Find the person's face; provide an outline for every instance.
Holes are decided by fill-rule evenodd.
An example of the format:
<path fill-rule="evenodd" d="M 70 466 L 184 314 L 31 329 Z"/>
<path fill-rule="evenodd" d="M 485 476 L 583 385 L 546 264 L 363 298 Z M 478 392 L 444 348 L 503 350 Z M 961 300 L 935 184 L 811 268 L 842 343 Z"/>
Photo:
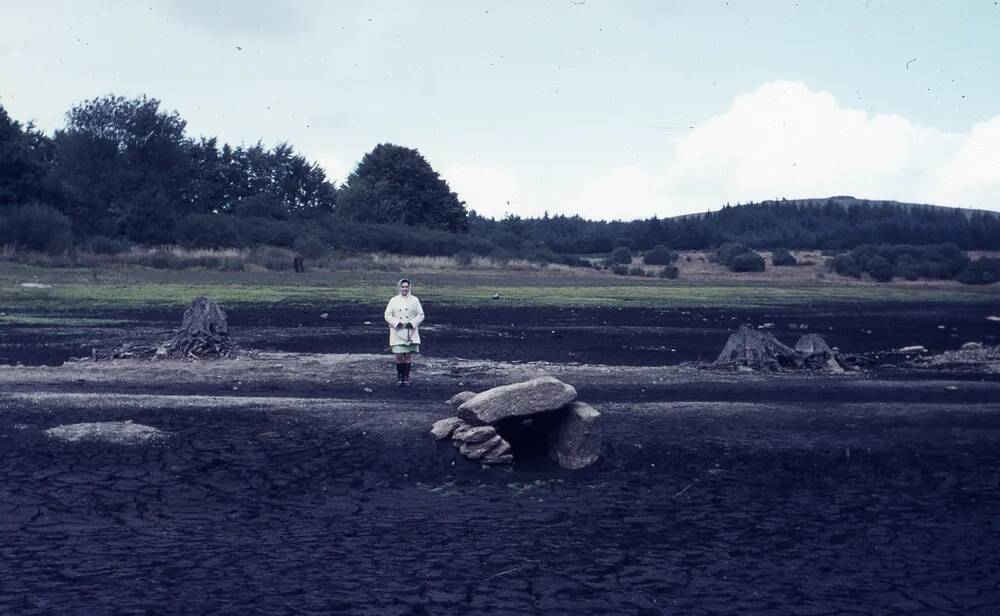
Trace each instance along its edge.
<path fill-rule="evenodd" d="M 406 296 L 408 296 L 410 290 L 410 286 L 409 283 L 404 283 L 400 285 L 400 291 L 401 295 Z"/>

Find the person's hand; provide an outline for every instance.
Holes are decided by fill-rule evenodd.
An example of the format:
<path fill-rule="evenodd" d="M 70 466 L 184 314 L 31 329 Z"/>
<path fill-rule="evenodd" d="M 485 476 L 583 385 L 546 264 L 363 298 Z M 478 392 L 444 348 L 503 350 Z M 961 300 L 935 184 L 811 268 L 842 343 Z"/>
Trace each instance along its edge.
<path fill-rule="evenodd" d="M 405 326 L 408 329 L 412 329 L 414 328 L 413 324 L 408 322 Z"/>
<path fill-rule="evenodd" d="M 403 327 L 403 323 L 400 321 L 396 323 L 395 328 L 396 329 Z"/>

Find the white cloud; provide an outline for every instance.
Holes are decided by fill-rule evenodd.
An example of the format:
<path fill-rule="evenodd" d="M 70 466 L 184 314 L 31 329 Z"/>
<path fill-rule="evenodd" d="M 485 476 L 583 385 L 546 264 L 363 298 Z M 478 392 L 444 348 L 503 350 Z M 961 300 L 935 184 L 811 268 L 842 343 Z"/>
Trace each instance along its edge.
<path fill-rule="evenodd" d="M 630 166 L 616 168 L 583 187 L 567 200 L 570 209 L 592 218 L 629 218 L 672 215 L 716 209 L 724 204 L 777 198 L 818 197 L 847 194 L 862 198 L 888 199 L 1000 210 L 1000 116 L 972 127 L 968 133 L 958 134 L 918 125 L 898 115 L 875 115 L 841 106 L 830 93 L 813 91 L 800 82 L 775 81 L 736 98 L 729 109 L 695 127 L 688 135 L 675 141 L 675 159 L 661 172 Z"/>
<path fill-rule="evenodd" d="M 466 202 L 467 208 L 475 211 L 481 216 L 499 218 L 510 212 L 515 212 L 522 216 L 535 215 L 527 212 L 522 201 L 522 193 L 519 180 L 513 172 L 507 168 L 470 165 L 453 165 L 444 168 L 440 174 L 448 183 L 453 191 L 457 193 L 460 199 Z"/>
<path fill-rule="evenodd" d="M 333 181 L 339 186 L 344 183 L 350 172 L 354 170 L 355 164 L 351 164 L 345 163 L 343 158 L 337 154 L 332 152 L 323 152 L 316 157 L 316 161 L 325 171 L 328 179 Z"/>

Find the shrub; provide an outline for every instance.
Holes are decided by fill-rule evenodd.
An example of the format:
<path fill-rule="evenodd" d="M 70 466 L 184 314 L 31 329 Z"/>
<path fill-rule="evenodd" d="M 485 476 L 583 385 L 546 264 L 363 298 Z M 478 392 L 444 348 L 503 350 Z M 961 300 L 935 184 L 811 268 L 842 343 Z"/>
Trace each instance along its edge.
<path fill-rule="evenodd" d="M 467 267 L 471 266 L 474 256 L 471 252 L 462 250 L 454 254 L 454 258 L 456 265 L 460 267 Z"/>
<path fill-rule="evenodd" d="M 678 260 L 679 254 L 675 251 L 669 249 L 661 245 L 659 245 L 646 253 L 643 258 L 643 262 L 648 265 L 668 265 Z"/>
<path fill-rule="evenodd" d="M 876 281 L 883 282 L 888 282 L 892 280 L 895 274 L 895 269 L 889 261 L 883 257 L 878 255 L 871 258 L 868 262 L 866 268 L 868 272 Z"/>
<path fill-rule="evenodd" d="M 642 267 L 635 266 L 628 269 L 628 274 L 632 276 L 640 276 L 640 277 L 645 275 L 645 271 Z"/>
<path fill-rule="evenodd" d="M 958 281 L 964 284 L 991 284 L 996 282 L 1000 282 L 1000 258 L 983 257 L 971 262 L 968 267 L 961 272 L 957 277 Z"/>
<path fill-rule="evenodd" d="M 788 249 L 782 248 L 777 248 L 772 253 L 772 264 L 775 266 L 793 266 L 797 264 L 797 261 Z"/>
<path fill-rule="evenodd" d="M 827 260 L 827 269 L 844 276 L 848 276 L 856 278 L 860 278 L 863 272 L 861 267 L 850 253 L 844 253 Z"/>
<path fill-rule="evenodd" d="M 64 252 L 72 246 L 72 227 L 70 219 L 54 208 L 41 204 L 30 204 L 14 208 L 0 215 L 0 245 L 11 244 L 18 248 L 45 252 L 51 254 Z"/>
<path fill-rule="evenodd" d="M 89 250 L 95 254 L 102 255 L 113 255 L 128 252 L 132 245 L 126 240 L 111 238 L 103 236 L 95 236 L 88 241 L 86 245 Z"/>
<path fill-rule="evenodd" d="M 629 271 L 627 266 L 620 264 L 611 266 L 611 270 L 614 274 L 623 276 L 628 275 Z"/>
<path fill-rule="evenodd" d="M 240 245 L 240 220 L 233 216 L 225 214 L 191 214 L 180 219 L 177 224 L 176 231 L 178 242 L 183 246 L 191 248 L 217 248 L 236 247 Z"/>
<path fill-rule="evenodd" d="M 712 260 L 716 262 L 731 268 L 732 263 L 735 258 L 742 254 L 753 253 L 752 249 L 745 245 L 740 243 L 734 243 L 731 242 L 722 244 L 713 255 Z"/>
<path fill-rule="evenodd" d="M 293 250 L 305 258 L 312 259 L 318 259 L 326 255 L 328 251 L 328 246 L 315 235 L 307 235 L 296 239 L 293 245 Z"/>
<path fill-rule="evenodd" d="M 739 254 L 733 257 L 729 266 L 731 271 L 738 272 L 758 272 L 765 271 L 765 261 L 763 257 L 757 253 L 752 251 Z"/>
<path fill-rule="evenodd" d="M 615 263 L 628 265 L 632 260 L 632 253 L 626 246 L 620 246 L 611 251 L 610 259 Z"/>
<path fill-rule="evenodd" d="M 659 277 L 669 279 L 677 279 L 679 276 L 679 270 L 676 266 L 672 265 L 666 265 L 658 274 Z"/>

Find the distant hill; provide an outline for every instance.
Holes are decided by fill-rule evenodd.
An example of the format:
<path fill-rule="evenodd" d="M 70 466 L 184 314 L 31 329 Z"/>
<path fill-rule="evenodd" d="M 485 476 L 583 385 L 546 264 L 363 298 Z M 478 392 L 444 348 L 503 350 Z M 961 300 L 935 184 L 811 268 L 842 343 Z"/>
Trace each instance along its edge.
<path fill-rule="evenodd" d="M 740 242 L 756 248 L 850 249 L 867 244 L 900 244 L 923 245 L 953 243 L 966 250 L 1000 250 L 1000 214 L 993 212 L 890 201 L 862 200 L 847 195 L 825 198 L 769 201 L 724 207 L 716 211 L 662 219 L 656 218 L 634 221 L 590 221 L 577 216 L 561 216 L 525 219 L 510 217 L 499 221 L 470 216 L 470 230 L 513 252 L 541 247 L 558 253 L 601 253 L 623 245 L 636 250 L 647 250 L 659 244 L 674 249 L 709 249 L 726 242 Z"/>
<path fill-rule="evenodd" d="M 737 241 L 761 248 L 781 246 L 793 248 L 851 248 L 863 244 L 927 244 L 954 243 L 966 249 L 1000 250 L 1000 213 L 987 211 L 893 201 L 857 199 L 849 195 L 823 198 L 768 201 L 725 207 L 717 211 L 671 218 L 664 221 L 677 229 L 676 240 L 684 244 L 683 235 L 689 232 L 697 244 Z"/>

